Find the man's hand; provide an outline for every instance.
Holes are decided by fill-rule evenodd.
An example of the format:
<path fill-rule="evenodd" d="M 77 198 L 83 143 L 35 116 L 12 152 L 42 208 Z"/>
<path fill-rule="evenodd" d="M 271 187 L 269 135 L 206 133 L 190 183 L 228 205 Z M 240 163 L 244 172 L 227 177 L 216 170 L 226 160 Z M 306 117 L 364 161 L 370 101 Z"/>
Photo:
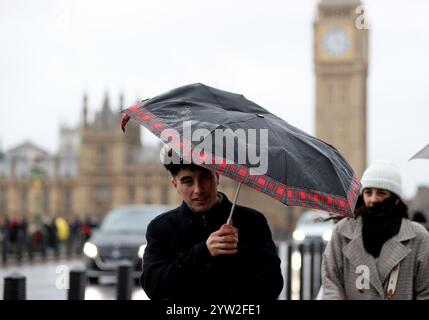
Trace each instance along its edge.
<path fill-rule="evenodd" d="M 224 224 L 219 230 L 212 233 L 207 240 L 206 244 L 211 256 L 216 256 L 225 254 L 230 255 L 237 253 L 238 235 L 238 229 L 228 224 Z"/>

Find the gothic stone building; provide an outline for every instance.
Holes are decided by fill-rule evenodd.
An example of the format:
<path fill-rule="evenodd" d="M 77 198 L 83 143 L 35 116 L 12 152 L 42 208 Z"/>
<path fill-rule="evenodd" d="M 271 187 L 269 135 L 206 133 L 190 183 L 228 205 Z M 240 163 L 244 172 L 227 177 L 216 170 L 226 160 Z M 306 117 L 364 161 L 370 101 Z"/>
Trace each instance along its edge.
<path fill-rule="evenodd" d="M 124 134 L 119 128 L 121 118 L 118 107 L 113 113 L 106 97 L 101 109 L 92 121 L 88 120 L 87 98 L 84 99 L 82 124 L 77 128 L 61 128 L 61 147 L 57 154 L 51 155 L 30 143 L 26 143 L 0 155 L 0 214 L 30 216 L 37 213 L 60 214 L 66 216 L 103 216 L 110 207 L 127 203 L 160 203 L 179 204 L 178 196 L 170 184 L 170 178 L 159 162 L 159 146 L 142 145 L 140 138 L 140 126 L 130 121 Z M 358 0 L 321 0 L 318 4 L 314 26 L 314 65 L 316 88 L 315 96 L 316 122 L 316 136 L 336 147 L 346 158 L 360 178 L 366 166 L 366 87 L 368 63 L 368 30 L 356 27 L 356 10 L 362 3 Z M 243 186 L 238 202 L 261 211 L 265 214 L 275 235 L 290 234 L 297 218 L 304 209 L 297 207 L 288 207 L 259 192 Z M 221 176 L 220 189 L 232 199 L 237 183 Z"/>
<path fill-rule="evenodd" d="M 120 129 L 121 116 L 119 110 L 112 112 L 107 96 L 101 109 L 95 116 L 92 122 L 88 121 L 87 97 L 84 97 L 83 120 L 78 128 L 61 128 L 59 150 L 54 156 L 29 142 L 16 147 L 3 154 L 0 163 L 0 213 L 20 217 L 31 217 L 36 214 L 40 214 L 84 217 L 89 216 L 101 217 L 113 206 L 131 203 L 177 203 L 177 198 L 171 190 L 167 173 L 156 161 L 157 146 L 142 146 L 139 127 L 131 124 L 125 134 Z"/>
<path fill-rule="evenodd" d="M 159 149 L 161 145 L 143 145 L 141 141 L 141 130 L 146 130 L 132 121 L 128 124 L 125 133 L 120 129 L 121 115 L 118 108 L 113 112 L 106 96 L 100 111 L 95 114 L 93 121 L 88 120 L 88 99 L 84 96 L 82 123 L 76 128 L 60 128 L 60 149 L 54 156 L 30 142 L 26 142 L 2 154 L 0 162 L 0 215 L 12 217 L 26 217 L 30 219 L 38 215 L 60 215 L 66 217 L 103 217 L 110 208 L 124 204 L 169 204 L 178 205 L 180 200 L 175 190 L 171 185 L 171 177 L 159 162 Z M 288 231 L 285 225 L 291 225 L 296 209 L 287 207 L 259 192 L 243 185 L 238 203 L 256 208 L 265 214 L 276 236 L 281 237 Z M 219 189 L 232 198 L 237 184 L 228 178 L 221 176 Z"/>

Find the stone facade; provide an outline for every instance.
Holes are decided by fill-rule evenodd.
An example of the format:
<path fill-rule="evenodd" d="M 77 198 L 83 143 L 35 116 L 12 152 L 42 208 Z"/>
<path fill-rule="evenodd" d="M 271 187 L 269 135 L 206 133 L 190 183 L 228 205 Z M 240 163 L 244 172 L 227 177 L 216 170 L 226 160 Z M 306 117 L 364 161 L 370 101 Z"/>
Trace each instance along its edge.
<path fill-rule="evenodd" d="M 119 126 L 122 117 L 119 113 L 120 107 L 114 113 L 106 96 L 100 111 L 96 113 L 93 121 L 88 121 L 88 99 L 84 96 L 82 123 L 76 128 L 60 128 L 60 150 L 54 155 L 29 142 L 20 145 L 3 154 L 0 163 L 0 214 L 18 218 L 23 217 L 30 219 L 37 215 L 60 215 L 66 217 L 91 217 L 102 218 L 109 209 L 115 206 L 132 203 L 149 204 L 180 204 L 180 199 L 172 185 L 170 176 L 159 161 L 159 149 L 161 145 L 142 145 L 141 134 L 142 127 L 131 121 L 124 134 Z M 287 207 L 271 198 L 248 187 L 243 186 L 237 203 L 252 207 L 264 213 L 277 238 L 285 237 L 301 209 Z M 220 176 L 219 189 L 233 199 L 237 183 L 228 178 Z"/>
<path fill-rule="evenodd" d="M 0 160 L 0 213 L 12 216 L 30 218 L 35 215 L 60 215 L 68 217 L 77 216 L 83 218 L 89 216 L 101 217 L 113 206 L 130 203 L 173 203 L 179 201 L 169 187 L 169 177 L 164 169 L 156 162 L 157 146 L 143 146 L 140 137 L 140 126 L 130 124 L 125 134 L 120 130 L 121 115 L 111 110 L 107 96 L 101 109 L 90 124 L 87 118 L 87 98 L 84 96 L 83 121 L 77 128 L 60 128 L 60 147 L 58 152 L 53 155 L 29 142 L 20 145 L 3 154 Z"/>

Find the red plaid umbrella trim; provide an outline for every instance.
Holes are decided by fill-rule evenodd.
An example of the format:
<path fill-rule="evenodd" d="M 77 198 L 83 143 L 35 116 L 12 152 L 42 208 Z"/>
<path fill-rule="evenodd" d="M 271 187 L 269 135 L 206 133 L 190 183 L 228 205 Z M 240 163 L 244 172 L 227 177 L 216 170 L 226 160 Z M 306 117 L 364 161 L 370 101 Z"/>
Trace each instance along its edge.
<path fill-rule="evenodd" d="M 224 161 L 217 161 L 217 163 L 211 164 L 201 163 L 199 165 L 228 177 L 266 194 L 286 205 L 313 208 L 341 214 L 347 217 L 354 217 L 354 205 L 360 191 L 360 183 L 357 177 L 354 176 L 352 185 L 350 186 L 347 197 L 328 194 L 313 190 L 288 186 L 266 175 L 250 175 L 248 167 L 238 164 L 227 164 L 225 158 Z M 122 111 L 124 118 L 120 124 L 123 131 L 130 117 L 159 137 L 164 129 L 168 128 L 161 119 L 144 108 L 144 103 L 142 102 Z"/>

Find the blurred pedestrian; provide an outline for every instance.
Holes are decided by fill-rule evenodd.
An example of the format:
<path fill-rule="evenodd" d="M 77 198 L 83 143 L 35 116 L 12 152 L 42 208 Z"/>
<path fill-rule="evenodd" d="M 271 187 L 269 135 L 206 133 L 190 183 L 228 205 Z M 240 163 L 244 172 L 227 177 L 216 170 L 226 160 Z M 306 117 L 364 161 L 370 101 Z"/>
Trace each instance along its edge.
<path fill-rule="evenodd" d="M 89 238 L 91 234 L 91 221 L 89 217 L 87 217 L 84 222 L 81 226 L 81 231 L 82 239 L 85 241 L 87 241 Z"/>
<path fill-rule="evenodd" d="M 413 216 L 412 221 L 414 221 L 421 224 L 423 226 L 429 231 L 429 224 L 424 213 L 421 211 L 418 210 L 414 212 Z"/>
<path fill-rule="evenodd" d="M 9 220 L 7 215 L 3 215 L 1 216 L 0 227 L 0 232 L 2 236 L 2 240 L 5 240 L 8 235 L 8 230 Z"/>
<path fill-rule="evenodd" d="M 28 229 L 29 240 L 32 252 L 33 251 L 41 251 L 43 243 L 42 244 L 43 239 L 42 224 L 41 218 L 38 214 L 31 219 L 29 224 Z"/>
<path fill-rule="evenodd" d="M 58 240 L 57 229 L 55 223 L 55 219 L 51 217 L 45 216 L 43 220 L 44 230 L 44 234 L 47 241 L 47 245 L 49 249 L 51 249 L 55 257 L 59 257 L 59 251 Z"/>
<path fill-rule="evenodd" d="M 7 230 L 8 228 L 9 242 L 10 244 L 15 245 L 17 241 L 18 235 L 18 221 L 15 215 L 8 221 Z"/>
<path fill-rule="evenodd" d="M 74 217 L 70 225 L 70 234 L 71 242 L 72 252 L 76 253 L 80 253 L 80 252 L 82 248 L 82 238 L 81 229 L 82 225 L 81 221 L 78 217 Z"/>
<path fill-rule="evenodd" d="M 64 218 L 60 216 L 56 216 L 54 220 L 55 225 L 57 233 L 58 242 L 58 246 L 59 252 L 65 252 L 66 248 L 67 240 L 68 242 L 70 232 L 68 223 L 67 222 Z"/>
<path fill-rule="evenodd" d="M 377 161 L 370 165 L 363 174 L 361 196 L 364 204 L 356 208 L 354 219 L 347 218 L 339 221 L 334 230 L 330 241 L 324 253 L 322 267 L 323 299 L 327 300 L 340 299 L 366 299 L 370 300 L 393 299 L 409 300 L 414 299 L 429 299 L 429 234 L 420 224 L 410 221 L 408 217 L 408 209 L 402 198 L 402 182 L 399 170 L 391 163 L 384 161 Z"/>
<path fill-rule="evenodd" d="M 17 227 L 17 231 L 18 239 L 17 237 L 18 243 L 19 257 L 20 259 L 23 251 L 23 250 L 27 250 L 27 252 L 29 247 L 28 228 L 28 222 L 26 217 L 21 217 L 18 221 Z"/>
<path fill-rule="evenodd" d="M 5 262 L 8 249 L 8 242 L 9 238 L 8 231 L 9 220 L 7 215 L 3 215 L 5 216 L 2 216 L 2 220 L 0 224 L 1 247 L 2 256 L 3 262 L 4 260 Z"/>

